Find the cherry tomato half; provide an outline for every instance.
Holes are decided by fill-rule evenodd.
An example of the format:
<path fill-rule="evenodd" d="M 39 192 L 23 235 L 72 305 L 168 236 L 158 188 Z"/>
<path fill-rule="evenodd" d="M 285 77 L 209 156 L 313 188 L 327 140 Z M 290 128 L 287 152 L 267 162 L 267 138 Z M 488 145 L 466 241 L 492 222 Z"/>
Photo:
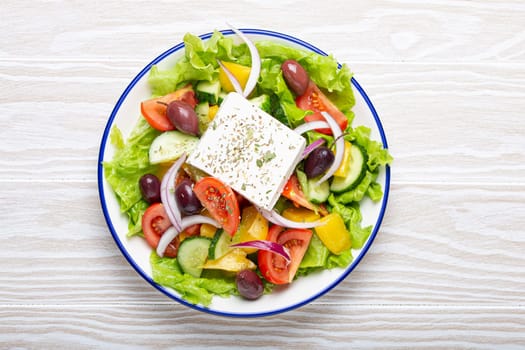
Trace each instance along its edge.
<path fill-rule="evenodd" d="M 162 235 L 171 225 L 171 223 L 161 202 L 157 202 L 148 207 L 144 213 L 142 219 L 142 228 L 144 237 L 149 245 L 154 249 L 156 249 Z M 176 257 L 179 245 L 180 245 L 180 234 L 167 246 L 164 256 L 171 257 Z"/>
<path fill-rule="evenodd" d="M 205 177 L 200 180 L 194 185 L 193 190 L 195 194 L 202 204 L 208 211 L 213 218 L 218 221 L 222 228 L 232 236 L 234 235 L 237 230 L 240 223 L 240 211 L 237 198 L 233 190 L 228 186 L 224 184 L 218 179 L 211 177 Z"/>
<path fill-rule="evenodd" d="M 308 115 L 304 118 L 306 122 L 317 121 L 325 121 L 325 119 L 320 112 L 324 111 L 328 112 L 335 120 L 343 132 L 348 125 L 348 119 L 345 114 L 340 111 L 324 94 L 313 81 L 310 81 L 305 93 L 296 99 L 296 106 L 304 110 L 310 110 L 315 113 Z M 329 135 L 333 135 L 331 129 L 324 128 L 322 129 L 317 129 L 318 132 Z"/>
<path fill-rule="evenodd" d="M 162 235 L 171 225 L 171 223 L 169 219 L 162 203 L 157 202 L 148 207 L 144 213 L 142 219 L 142 228 L 145 238 L 147 242 L 152 248 L 156 248 Z"/>
<path fill-rule="evenodd" d="M 287 266 L 285 258 L 272 252 L 260 250 L 258 253 L 258 266 L 264 278 L 268 281 L 275 284 L 286 284 L 292 281 L 305 254 L 312 236 L 312 231 L 307 229 L 286 229 L 277 225 L 273 225 L 268 232 L 267 240 L 278 243 L 284 246 L 288 249 L 291 256 L 291 261 Z"/>
<path fill-rule="evenodd" d="M 164 96 L 147 100 L 141 103 L 141 112 L 143 116 L 152 127 L 160 131 L 175 130 L 174 126 L 168 118 L 166 114 L 168 104 L 173 101 L 177 100 L 185 102 L 195 108 L 197 101 L 192 86 L 189 84 L 184 87 Z"/>

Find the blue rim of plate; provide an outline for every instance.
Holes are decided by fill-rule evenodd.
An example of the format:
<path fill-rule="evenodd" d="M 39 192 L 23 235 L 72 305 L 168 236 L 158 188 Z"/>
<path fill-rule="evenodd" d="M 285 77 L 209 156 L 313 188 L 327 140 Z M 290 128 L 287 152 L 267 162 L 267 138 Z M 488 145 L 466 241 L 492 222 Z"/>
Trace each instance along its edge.
<path fill-rule="evenodd" d="M 360 253 L 337 279 L 317 294 L 294 304 L 279 309 L 263 312 L 246 314 L 217 311 L 198 305 L 192 304 L 173 294 L 164 287 L 158 284 L 140 268 L 124 247 L 115 229 L 106 204 L 103 182 L 103 167 L 104 153 L 114 119 L 122 104 L 139 80 L 150 71 L 151 67 L 184 47 L 184 43 L 180 42 L 157 57 L 141 70 L 125 89 L 112 111 L 103 133 L 98 158 L 98 186 L 101 205 L 107 225 L 118 247 L 128 262 L 136 271 L 140 275 L 155 288 L 172 299 L 190 308 L 207 313 L 222 316 L 244 318 L 270 316 L 293 310 L 309 303 L 327 293 L 345 279 L 355 268 L 366 254 L 376 237 L 385 213 L 388 200 L 390 185 L 390 166 L 385 166 L 385 185 L 380 213 L 369 238 L 362 248 Z M 274 31 L 248 28 L 241 29 L 244 34 L 262 35 L 280 39 L 294 43 L 316 53 L 327 56 L 325 52 L 314 46 L 302 40 L 289 35 Z M 366 93 L 353 76 L 350 81 L 366 103 L 375 120 L 384 149 L 388 148 L 387 140 L 383 127 L 376 110 Z M 210 32 L 199 36 L 203 40 L 210 38 L 214 32 Z M 222 35 L 234 35 L 233 30 L 221 30 Z"/>

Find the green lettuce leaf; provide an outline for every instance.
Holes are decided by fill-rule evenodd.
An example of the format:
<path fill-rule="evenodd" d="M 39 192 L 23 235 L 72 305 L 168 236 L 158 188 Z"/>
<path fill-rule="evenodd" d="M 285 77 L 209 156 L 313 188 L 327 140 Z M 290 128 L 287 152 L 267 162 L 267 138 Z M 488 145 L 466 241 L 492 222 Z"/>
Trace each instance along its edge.
<path fill-rule="evenodd" d="M 336 60 L 331 56 L 322 56 L 315 53 L 268 41 L 260 41 L 255 43 L 261 57 L 261 72 L 258 83 L 259 93 L 275 94 L 278 98 L 282 109 L 287 118 L 287 123 L 291 128 L 301 124 L 305 116 L 309 113 L 298 108 L 295 103 L 295 97 L 288 87 L 282 75 L 281 66 L 286 59 L 293 59 L 299 62 L 305 69 L 313 81 L 326 92 L 329 97 L 341 111 L 348 116 L 350 123 L 353 118 L 352 108 L 355 103 L 351 82 L 352 74 L 346 65 L 342 65 L 340 69 Z"/>
<path fill-rule="evenodd" d="M 382 187 L 379 183 L 375 182 L 372 182 L 368 188 L 366 193 L 368 197 L 372 199 L 372 201 L 377 202 L 382 198 L 383 194 Z"/>
<path fill-rule="evenodd" d="M 269 59 L 279 66 L 287 59 L 293 59 L 300 63 L 303 68 L 308 72 L 309 76 L 319 87 L 324 89 L 329 92 L 337 91 L 342 92 L 351 92 L 351 82 L 352 74 L 348 66 L 344 64 L 339 68 L 339 64 L 332 55 L 325 56 L 309 51 L 270 41 L 259 41 L 255 43 L 261 58 Z M 344 102 L 353 104 L 354 99 L 352 97 L 351 101 Z"/>
<path fill-rule="evenodd" d="M 218 76 L 218 66 L 217 59 L 235 62 L 239 62 L 240 58 L 238 55 L 241 50 L 236 50 L 233 44 L 233 39 L 224 37 L 222 33 L 215 31 L 209 39 L 204 43 L 200 37 L 187 33 L 184 37 L 184 57 L 177 62 L 171 69 L 165 70 L 159 70 L 156 65 L 151 68 L 148 79 L 152 92 L 153 96 L 160 96 L 165 95 L 181 87 L 189 82 L 199 81 L 203 80 L 210 81 Z"/>
<path fill-rule="evenodd" d="M 369 171 L 367 171 L 364 177 L 357 187 L 349 191 L 337 195 L 336 197 L 339 202 L 343 204 L 349 204 L 353 202 L 359 202 L 364 198 L 367 193 L 369 186 L 373 183 L 377 176 L 377 173 L 373 173 Z"/>
<path fill-rule="evenodd" d="M 346 206 L 338 202 L 332 193 L 329 198 L 329 211 L 339 213 L 352 236 L 352 246 L 348 249 L 337 255 L 330 252 L 326 246 L 322 242 L 314 232 L 308 248 L 299 267 L 298 274 L 302 276 L 321 269 L 330 269 L 338 267 L 346 267 L 353 261 L 352 248 L 360 248 L 368 237 L 371 231 L 371 227 L 362 228 L 360 224 L 362 218 L 358 203 Z"/>
<path fill-rule="evenodd" d="M 392 163 L 393 159 L 388 150 L 383 147 L 382 143 L 370 139 L 371 129 L 365 126 L 359 126 L 355 128 L 348 128 L 345 138 L 346 139 L 351 142 L 356 142 L 363 147 L 364 147 L 368 155 L 368 160 L 367 165 L 369 170 L 373 172 L 377 170 L 378 167 L 388 165 Z"/>
<path fill-rule="evenodd" d="M 299 268 L 303 270 L 313 268 L 321 268 L 325 266 L 330 255 L 330 251 L 328 249 L 321 241 L 315 233 L 312 236 L 309 246 L 300 264 Z"/>
<path fill-rule="evenodd" d="M 337 255 L 330 252 L 326 246 L 322 242 L 315 233 L 312 236 L 309 246 L 299 266 L 297 276 L 304 276 L 316 271 L 324 269 L 330 269 L 338 267 L 347 267 L 353 259 L 351 248 L 344 251 Z"/>
<path fill-rule="evenodd" d="M 327 261 L 326 268 L 330 269 L 338 267 L 345 267 L 349 265 L 352 261 L 353 259 L 351 248 L 342 252 L 338 255 L 332 254 L 329 257 Z"/>
<path fill-rule="evenodd" d="M 141 117 L 127 141 L 125 143 L 119 130 L 115 125 L 111 131 L 110 139 L 116 150 L 113 159 L 103 163 L 105 177 L 115 194 L 122 212 L 127 214 L 129 219 L 128 232 L 128 236 L 132 236 L 141 233 L 141 217 L 148 205 L 143 199 L 139 187 L 139 180 L 142 175 L 149 173 L 157 174 L 158 166 L 149 164 L 149 148 L 155 137 L 159 136 L 159 132 L 149 126 L 149 124 Z"/>
<path fill-rule="evenodd" d="M 277 119 L 291 127 L 294 127 L 302 123 L 304 116 L 309 113 L 297 107 L 295 103 L 295 97 L 289 89 L 283 77 L 280 64 L 276 63 L 273 59 L 261 59 L 261 72 L 258 83 L 258 88 L 261 93 L 265 93 L 270 95 L 271 99 L 274 103 L 272 107 Z"/>
<path fill-rule="evenodd" d="M 352 248 L 358 249 L 362 247 L 370 235 L 372 230 L 372 226 L 362 227 L 361 222 L 362 218 L 359 203 L 355 202 L 348 204 L 344 204 L 339 201 L 337 197 L 331 194 L 328 199 L 331 211 L 339 213 L 343 219 L 347 228 L 351 234 L 352 238 Z"/>
<path fill-rule="evenodd" d="M 371 129 L 365 126 L 359 126 L 354 128 L 348 127 L 345 134 L 345 139 L 352 143 L 356 143 L 364 148 L 368 156 L 367 165 L 367 171 L 364 177 L 358 186 L 351 190 L 343 193 L 336 196 L 337 200 L 343 204 L 347 204 L 361 201 L 366 195 L 376 203 L 382 198 L 383 194 L 381 185 L 375 181 L 378 175 L 379 167 L 388 165 L 392 163 L 393 159 L 388 150 L 384 148 L 381 142 L 370 139 Z M 309 138 L 315 138 L 316 134 L 310 131 Z"/>
<path fill-rule="evenodd" d="M 150 261 L 152 268 L 152 275 L 155 282 L 161 285 L 172 288 L 178 292 L 187 301 L 194 304 L 200 304 L 205 306 L 209 306 L 214 295 L 225 297 L 232 295 L 238 295 L 234 276 L 222 274 L 220 278 L 216 275 L 211 278 L 202 277 L 198 278 L 183 273 L 176 259 L 170 258 L 161 258 L 153 251 L 150 256 Z"/>

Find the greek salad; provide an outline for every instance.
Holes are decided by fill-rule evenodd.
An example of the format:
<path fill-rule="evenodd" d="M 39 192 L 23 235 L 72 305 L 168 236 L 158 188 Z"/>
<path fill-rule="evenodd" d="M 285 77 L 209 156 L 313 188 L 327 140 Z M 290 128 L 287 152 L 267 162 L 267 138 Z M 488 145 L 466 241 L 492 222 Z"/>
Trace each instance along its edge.
<path fill-rule="evenodd" d="M 390 154 L 379 142 L 370 139 L 370 128 L 352 125 L 354 99 L 351 83 L 352 74 L 346 65 L 339 66 L 334 58 L 271 41 L 253 41 L 234 28 L 242 44 L 216 30 L 207 41 L 188 32 L 184 37 L 184 56 L 171 68 L 164 71 L 153 65 L 147 78 L 153 95 L 137 106 L 141 116 L 127 139 L 115 125 L 109 136 L 116 150 L 112 159 L 103 163 L 104 175 L 115 194 L 121 210 L 129 218 L 128 237 L 140 236 L 151 248 L 150 260 L 154 282 L 174 289 L 189 303 L 209 306 L 214 296 L 226 297 L 236 295 L 253 301 L 277 286 L 293 283 L 295 279 L 325 269 L 348 266 L 352 260 L 352 250 L 361 248 L 373 229 L 361 225 L 360 202 L 366 197 L 378 202 L 382 197 L 382 187 L 376 180 L 380 169 L 392 161 Z"/>

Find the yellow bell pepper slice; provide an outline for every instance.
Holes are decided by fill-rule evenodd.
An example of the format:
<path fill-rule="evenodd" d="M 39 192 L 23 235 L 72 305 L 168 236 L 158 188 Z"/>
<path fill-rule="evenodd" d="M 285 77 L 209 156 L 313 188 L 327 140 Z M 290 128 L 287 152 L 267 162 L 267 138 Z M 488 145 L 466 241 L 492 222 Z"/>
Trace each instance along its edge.
<path fill-rule="evenodd" d="M 209 105 L 208 116 L 209 121 L 212 121 L 214 118 L 219 109 L 219 106 L 217 105 L 211 105 L 210 107 Z"/>
<path fill-rule="evenodd" d="M 220 61 L 232 74 L 237 80 L 243 89 L 247 83 L 249 75 L 250 75 L 251 67 L 244 66 L 236 63 L 230 62 Z M 222 67 L 219 67 L 219 81 L 221 85 L 222 89 L 228 92 L 234 92 L 235 90 L 228 77 L 226 73 Z"/>
<path fill-rule="evenodd" d="M 282 215 L 287 219 L 297 222 L 312 222 L 320 219 L 320 215 L 313 211 L 306 208 L 300 207 L 290 207 L 283 211 Z"/>
<path fill-rule="evenodd" d="M 235 272 L 239 272 L 246 269 L 250 269 L 252 270 L 256 269 L 256 265 L 251 260 L 246 257 L 247 253 L 241 249 L 232 249 L 232 250 L 218 259 L 212 260 L 207 260 L 203 266 L 203 269 L 217 269 L 227 271 Z"/>
<path fill-rule="evenodd" d="M 344 149 L 343 158 L 341 163 L 338 169 L 334 172 L 334 176 L 342 177 L 346 177 L 349 171 L 350 171 L 351 155 L 351 147 L 352 147 L 351 143 L 345 140 L 344 143 Z"/>
<path fill-rule="evenodd" d="M 236 234 L 233 239 L 233 243 L 240 243 L 255 240 L 262 240 L 266 239 L 268 232 L 269 225 L 267 220 L 260 213 L 254 206 L 249 206 L 244 208 L 242 212 L 240 225 L 238 230 Z M 241 248 L 249 254 L 258 250 L 253 248 Z"/>
<path fill-rule="evenodd" d="M 216 227 L 210 224 L 207 224 L 205 223 L 201 225 L 200 230 L 200 236 L 211 238 L 213 238 L 217 229 Z"/>
<path fill-rule="evenodd" d="M 337 213 L 332 213 L 320 219 L 325 224 L 315 227 L 315 232 L 325 246 L 333 253 L 337 255 L 350 248 L 351 246 L 351 237 L 341 216 Z"/>

